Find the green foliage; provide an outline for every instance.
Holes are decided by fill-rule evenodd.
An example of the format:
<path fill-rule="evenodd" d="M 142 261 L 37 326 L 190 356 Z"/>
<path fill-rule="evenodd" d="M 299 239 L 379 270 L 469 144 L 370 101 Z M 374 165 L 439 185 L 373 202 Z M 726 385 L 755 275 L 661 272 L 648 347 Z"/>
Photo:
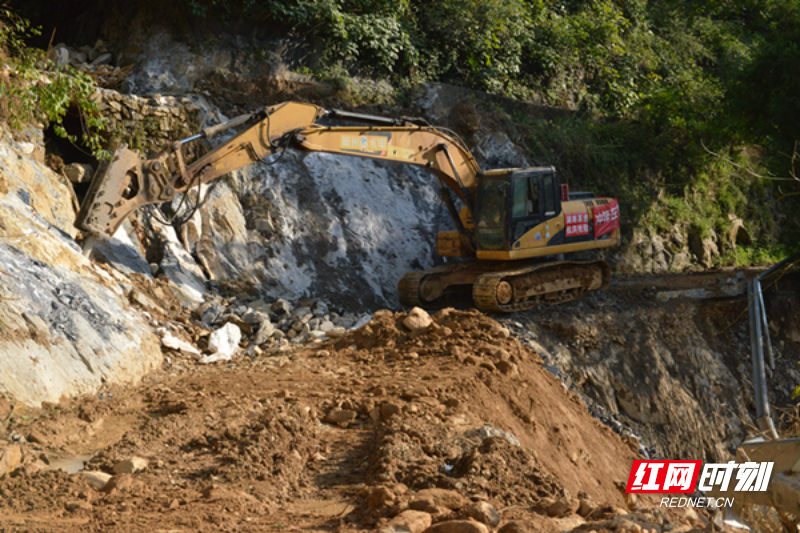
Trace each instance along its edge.
<path fill-rule="evenodd" d="M 30 26 L 28 21 L 19 17 L 7 8 L 0 8 L 0 49 L 7 55 L 6 62 L 9 67 L 0 79 L 0 115 L 12 128 L 20 129 L 29 123 L 45 122 L 52 124 L 56 134 L 77 143 L 77 137 L 68 133 L 62 125 L 63 119 L 70 108 L 74 106 L 80 114 L 82 125 L 81 141 L 99 158 L 107 158 L 111 156 L 103 148 L 101 134 L 106 126 L 106 121 L 102 116 L 93 97 L 96 89 L 93 79 L 88 75 L 71 67 L 57 65 L 46 57 L 43 51 L 27 47 L 23 39 L 39 33 L 37 29 Z"/>
<path fill-rule="evenodd" d="M 762 170 L 753 152 L 728 148 L 723 158 L 684 145 L 685 132 L 677 128 L 664 130 L 650 123 L 602 119 L 575 115 L 569 118 L 547 121 L 527 121 L 520 116 L 512 119 L 531 135 L 524 140 L 528 150 L 537 157 L 537 163 L 555 165 L 562 181 L 570 184 L 572 190 L 591 190 L 600 195 L 617 197 L 620 201 L 624 228 L 651 228 L 655 233 L 667 234 L 677 229 L 682 233 L 693 233 L 705 238 L 713 233 L 719 236 L 723 255 L 720 264 L 763 264 L 786 251 L 779 241 L 783 228 L 779 227 L 771 182 L 754 178 L 746 169 Z M 746 247 L 729 248 L 726 242 L 733 225 L 732 215 L 743 219 L 753 242 Z"/>
<path fill-rule="evenodd" d="M 408 0 L 389 1 L 381 0 L 187 0 L 191 14 L 201 18 L 221 15 L 225 18 L 238 14 L 252 20 L 273 20 L 295 29 L 309 41 L 325 44 L 324 63 L 346 62 L 360 65 L 364 71 L 386 73 L 404 65 L 413 67 L 417 64 L 419 51 L 412 42 L 413 17 Z"/>
<path fill-rule="evenodd" d="M 794 251 L 786 245 L 772 243 L 767 245 L 751 246 L 740 246 L 736 249 L 734 259 L 732 263 L 736 266 L 749 266 L 754 265 L 765 266 L 772 265 L 790 256 Z"/>
<path fill-rule="evenodd" d="M 800 136 L 798 92 L 800 80 L 800 0 L 699 1 L 593 0 L 441 0 L 434 2 L 415 0 L 181 0 L 199 18 L 245 18 L 257 24 L 273 21 L 292 29 L 323 52 L 312 69 L 338 64 L 351 73 L 388 77 L 395 85 L 403 82 L 446 81 L 514 97 L 645 122 L 659 128 L 675 130 L 684 136 L 684 142 L 694 142 L 700 137 L 718 148 L 743 139 L 775 142 L 786 152 Z"/>
<path fill-rule="evenodd" d="M 800 100 L 798 96 L 800 92 L 800 1 L 764 1 L 756 2 L 763 8 L 748 22 L 753 28 L 754 43 L 751 48 L 749 61 L 740 63 L 735 73 L 735 78 L 731 88 L 731 108 L 741 114 L 748 134 L 779 151 L 792 154 L 794 144 L 800 137 Z"/>
<path fill-rule="evenodd" d="M 518 0 L 442 0 L 437 2 L 420 3 L 415 6 L 417 25 L 416 41 L 418 48 L 418 64 L 414 65 L 422 79 L 441 79 L 463 84 L 491 92 L 501 93 L 520 75 L 532 15 L 525 3 Z"/>

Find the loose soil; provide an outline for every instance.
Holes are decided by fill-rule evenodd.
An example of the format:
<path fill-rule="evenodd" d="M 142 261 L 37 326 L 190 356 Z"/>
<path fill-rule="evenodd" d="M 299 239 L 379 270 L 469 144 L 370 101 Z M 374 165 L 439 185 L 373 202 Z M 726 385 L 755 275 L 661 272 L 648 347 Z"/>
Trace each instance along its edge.
<path fill-rule="evenodd" d="M 43 406 L 42 410 L 15 409 L 7 428 L 12 438 L 25 437 L 22 465 L 0 480 L 0 529 L 7 531 L 270 531 L 275 530 L 352 531 L 381 529 L 409 505 L 430 514 L 434 523 L 464 517 L 467 502 L 486 501 L 499 511 L 503 523 L 516 519 L 535 531 L 567 531 L 585 524 L 587 518 L 576 514 L 580 501 L 594 511 L 587 519 L 600 531 L 627 531 L 625 523 L 655 524 L 654 529 L 708 525 L 707 516 L 667 515 L 657 508 L 656 499 L 625 499 L 623 488 L 636 453 L 622 438 L 590 416 L 581 400 L 543 367 L 541 358 L 495 321 L 477 312 L 446 309 L 436 314 L 430 328 L 413 333 L 402 324 L 406 316 L 385 311 L 361 329 L 314 347 L 276 356 L 240 357 L 230 364 L 202 366 L 172 353 L 162 372 L 136 387 L 108 389 L 98 396 Z M 135 456 L 147 459 L 147 467 L 137 473 L 115 475 L 103 490 L 95 489 L 80 475 L 51 468 L 59 459 L 91 456 L 84 469 L 111 473 L 118 462 Z M 459 497 L 458 504 L 445 504 L 442 494 Z"/>

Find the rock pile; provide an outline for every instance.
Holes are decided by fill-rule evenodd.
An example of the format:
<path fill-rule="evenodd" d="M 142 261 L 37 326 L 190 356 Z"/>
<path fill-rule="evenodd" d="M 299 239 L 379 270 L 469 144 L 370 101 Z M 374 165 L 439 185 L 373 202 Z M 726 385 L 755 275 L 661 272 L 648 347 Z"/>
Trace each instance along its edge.
<path fill-rule="evenodd" d="M 249 353 L 258 355 L 263 352 L 271 354 L 291 350 L 293 345 L 315 344 L 328 339 L 335 339 L 343 336 L 348 329 L 358 328 L 373 317 L 360 314 L 330 312 L 328 304 L 323 301 L 303 300 L 293 303 L 281 298 L 270 303 L 262 299 L 253 300 L 247 303 L 225 300 L 217 296 L 211 296 L 195 312 L 204 327 L 213 328 L 225 324 L 237 324 L 248 337 Z"/>
<path fill-rule="evenodd" d="M 343 428 L 355 429 L 365 422 L 377 424 L 375 442 L 370 458 L 369 480 L 372 484 L 363 502 L 364 524 L 384 533 L 475 533 L 529 531 L 690 531 L 696 526 L 670 516 L 644 501 L 621 502 L 617 481 L 603 470 L 610 460 L 627 465 L 628 444 L 593 422 L 578 398 L 565 391 L 561 384 L 541 368 L 542 362 L 535 352 L 514 338 L 503 325 L 475 311 L 443 310 L 432 316 L 418 307 L 406 313 L 377 311 L 372 320 L 317 352 L 333 359 L 344 356 L 371 368 L 390 367 L 396 385 L 374 387 L 371 399 L 345 395 L 321 405 L 327 412 L 322 421 Z M 487 424 L 471 430 L 476 420 L 490 420 L 506 430 Z M 528 510 L 517 521 L 511 509 Z M 402 375 L 412 372 L 417 378 L 409 383 Z M 584 449 L 579 442 L 593 445 Z"/>
<path fill-rule="evenodd" d="M 263 299 L 225 298 L 218 294 L 209 293 L 203 303 L 191 311 L 181 305 L 178 288 L 166 279 L 155 280 L 140 274 L 133 274 L 130 279 L 135 283 L 126 287 L 128 300 L 143 312 L 161 338 L 162 347 L 171 355 L 189 356 L 203 363 L 229 361 L 236 355 L 245 354 L 252 357 L 264 354 L 271 355 L 288 352 L 301 347 L 314 345 L 344 336 L 347 331 L 358 328 L 372 319 L 373 315 L 331 311 L 326 301 L 302 300 L 293 303 L 282 298 L 268 303 Z"/>
<path fill-rule="evenodd" d="M 114 57 L 103 40 L 98 40 L 93 47 L 86 45 L 76 48 L 71 47 L 63 43 L 59 43 L 49 50 L 47 57 L 59 65 L 68 65 L 88 74 L 93 77 L 99 86 L 107 88 L 114 88 L 120 86 L 125 78 L 133 71 L 133 64 L 122 68 L 113 65 Z"/>
<path fill-rule="evenodd" d="M 218 353 L 241 332 L 240 355 L 262 330 L 275 332 L 314 321 L 362 325 L 320 342 L 306 331 L 307 343 L 282 338 L 295 349 L 290 356 L 264 354 L 238 358 L 234 364 L 195 367 L 185 372 L 170 372 L 145 384 L 71 402 L 11 424 L 20 445 L 8 445 L 7 475 L 0 481 L 0 526 L 7 515 L 83 519 L 103 530 L 124 520 L 130 531 L 145 533 L 154 527 L 209 532 L 244 524 L 240 531 L 261 531 L 292 522 L 317 530 L 334 515 L 354 530 L 394 533 L 644 532 L 687 532 L 710 525 L 705 510 L 691 516 L 663 513 L 652 498 L 625 499 L 619 489 L 635 456 L 618 436 L 592 419 L 578 398 L 542 367 L 542 360 L 502 325 L 476 311 L 443 310 L 431 315 L 419 308 L 401 314 L 383 309 L 363 318 L 335 313 L 321 302 L 269 302 L 219 297 L 193 314 L 170 313 L 176 309 L 165 281 L 147 282 L 136 276 L 129 300 L 148 305 L 150 318 L 172 336 L 208 354 L 215 345 Z M 118 435 L 94 454 L 79 473 L 58 472 L 56 450 L 72 449 L 87 435 L 99 435 L 104 423 Z M 224 321 L 214 318 L 213 305 L 219 305 Z M 284 358 L 284 365 L 269 364 Z"/>

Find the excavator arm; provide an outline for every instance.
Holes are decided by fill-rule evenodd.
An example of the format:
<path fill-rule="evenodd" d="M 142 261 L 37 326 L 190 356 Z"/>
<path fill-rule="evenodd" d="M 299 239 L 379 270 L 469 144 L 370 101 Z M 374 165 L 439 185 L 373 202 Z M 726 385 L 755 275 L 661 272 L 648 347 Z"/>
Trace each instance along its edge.
<path fill-rule="evenodd" d="M 442 195 L 467 247 L 472 248 L 470 235 L 464 228 L 447 189 L 453 191 L 472 212 L 480 167 L 470 153 L 456 138 L 428 125 L 406 119 L 391 119 L 345 112 L 327 111 L 315 105 L 293 102 L 286 102 L 265 108 L 262 112 L 242 116 L 206 129 L 202 133 L 172 144 L 152 159 L 145 160 L 124 145 L 117 149 L 111 161 L 101 168 L 90 186 L 77 218 L 75 226 L 96 236 L 112 236 L 129 214 L 141 206 L 171 201 L 178 194 L 292 147 L 306 151 L 323 152 L 401 162 L 425 168 L 437 177 L 442 187 Z M 247 126 L 243 131 L 196 161 L 187 165 L 183 158 L 182 145 L 203 138 L 210 138 L 226 129 Z M 324 126 L 316 123 L 323 116 L 377 123 L 373 125 L 352 127 Z"/>

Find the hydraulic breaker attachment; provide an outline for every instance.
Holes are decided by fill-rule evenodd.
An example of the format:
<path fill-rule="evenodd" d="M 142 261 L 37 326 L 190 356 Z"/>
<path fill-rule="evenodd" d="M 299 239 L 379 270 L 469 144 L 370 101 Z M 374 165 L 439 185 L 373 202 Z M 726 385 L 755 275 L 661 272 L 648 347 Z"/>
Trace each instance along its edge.
<path fill-rule="evenodd" d="M 129 214 L 144 205 L 170 201 L 178 194 L 202 183 L 206 183 L 247 165 L 261 160 L 284 149 L 295 132 L 311 127 L 319 117 L 325 115 L 325 110 L 315 105 L 291 102 L 268 107 L 257 113 L 244 115 L 205 129 L 197 135 L 172 143 L 152 159 L 143 160 L 138 152 L 123 144 L 115 151 L 111 160 L 103 164 L 95 176 L 81 206 L 75 226 L 98 237 L 111 237 Z M 184 161 L 182 145 L 203 138 L 209 138 L 224 131 L 241 126 L 249 126 L 212 151 L 190 164 Z"/>
<path fill-rule="evenodd" d="M 103 164 L 90 186 L 82 205 L 75 226 L 94 235 L 108 237 L 112 236 L 127 215 L 139 207 L 151 203 L 169 201 L 177 194 L 172 171 L 174 166 L 184 167 L 179 148 L 173 152 L 163 152 L 160 156 L 148 161 L 142 160 L 138 151 L 131 150 L 123 143 L 114 153 L 111 161 Z"/>

